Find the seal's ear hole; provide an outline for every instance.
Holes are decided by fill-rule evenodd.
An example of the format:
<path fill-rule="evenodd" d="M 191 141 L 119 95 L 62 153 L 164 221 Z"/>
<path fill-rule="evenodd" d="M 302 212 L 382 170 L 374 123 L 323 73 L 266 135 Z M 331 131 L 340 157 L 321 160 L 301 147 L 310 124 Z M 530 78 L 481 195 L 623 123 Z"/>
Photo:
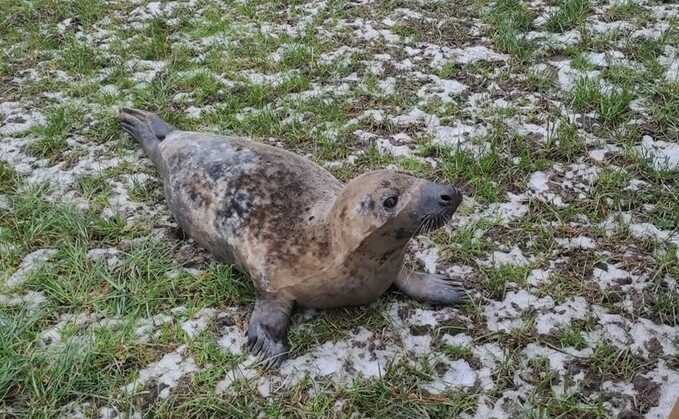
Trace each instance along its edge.
<path fill-rule="evenodd" d="M 312 221 L 314 218 L 314 216 L 311 216 L 307 219 L 310 221 Z"/>
<path fill-rule="evenodd" d="M 383 205 L 384 208 L 388 209 L 392 209 L 397 205 L 398 201 L 398 197 L 394 196 L 393 196 L 384 200 Z"/>

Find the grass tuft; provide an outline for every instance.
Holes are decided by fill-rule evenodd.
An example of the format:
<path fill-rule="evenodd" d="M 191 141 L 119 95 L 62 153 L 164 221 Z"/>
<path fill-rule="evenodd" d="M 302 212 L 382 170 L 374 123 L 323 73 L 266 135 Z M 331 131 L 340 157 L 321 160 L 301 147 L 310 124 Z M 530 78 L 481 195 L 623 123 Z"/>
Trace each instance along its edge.
<path fill-rule="evenodd" d="M 559 5 L 557 10 L 549 17 L 545 25 L 545 29 L 556 32 L 564 32 L 583 24 L 588 14 L 591 10 L 590 0 L 562 0 Z"/>

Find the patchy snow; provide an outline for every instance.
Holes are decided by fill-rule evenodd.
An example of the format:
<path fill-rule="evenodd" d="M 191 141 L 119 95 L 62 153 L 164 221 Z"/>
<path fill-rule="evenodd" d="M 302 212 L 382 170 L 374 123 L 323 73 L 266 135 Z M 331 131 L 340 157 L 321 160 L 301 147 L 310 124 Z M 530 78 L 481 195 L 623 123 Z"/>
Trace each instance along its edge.
<path fill-rule="evenodd" d="M 393 346 L 382 344 L 380 338 L 364 328 L 360 327 L 347 339 L 335 342 L 327 342 L 294 359 L 284 362 L 280 370 L 280 375 L 284 377 L 287 385 L 295 384 L 308 375 L 319 378 L 327 377 L 338 383 L 349 383 L 355 377 L 359 375 L 370 379 L 384 374 L 387 366 L 395 359 L 397 352 Z"/>
<path fill-rule="evenodd" d="M 96 249 L 90 249 L 87 254 L 88 258 L 93 261 L 97 262 L 101 262 L 105 263 L 108 267 L 112 269 L 118 266 L 121 262 L 120 258 L 122 254 L 117 248 L 98 248 Z"/>
<path fill-rule="evenodd" d="M 18 102 L 4 102 L 0 104 L 0 136 L 10 136 L 24 133 L 33 128 L 45 124 L 46 120 L 42 113 L 35 110 L 27 109 Z M 3 157 L 2 149 L 0 149 L 0 157 Z"/>
<path fill-rule="evenodd" d="M 432 246 L 419 251 L 415 253 L 415 257 L 424 267 L 426 272 L 432 273 L 436 273 L 437 264 L 438 262 L 439 254 L 438 250 L 436 246 Z"/>
<path fill-rule="evenodd" d="M 446 364 L 447 369 L 445 371 L 441 376 L 428 383 L 423 386 L 429 393 L 436 394 L 441 394 L 456 389 L 474 386 L 477 380 L 477 373 L 465 360 L 456 360 Z"/>
<path fill-rule="evenodd" d="M 530 310 L 537 310 L 550 309 L 554 307 L 554 300 L 550 297 L 539 298 L 524 290 L 512 291 L 507 293 L 504 300 L 500 302 L 494 301 L 484 307 L 484 315 L 487 321 L 487 326 L 490 331 L 502 331 L 509 332 L 514 329 L 521 327 L 525 324 L 521 317 L 522 314 Z"/>
<path fill-rule="evenodd" d="M 455 97 L 465 91 L 468 88 L 463 84 L 455 80 L 450 80 L 442 79 L 431 74 L 429 77 L 432 83 L 424 86 L 420 88 L 417 94 L 420 97 L 424 99 L 437 98 L 443 103 L 448 103 L 454 101 Z"/>
<path fill-rule="evenodd" d="M 38 269 L 50 258 L 57 253 L 57 249 L 39 249 L 25 256 L 17 270 L 5 281 L 5 287 L 10 288 L 14 288 L 20 286 L 27 278 L 31 273 Z"/>
<path fill-rule="evenodd" d="M 208 327 L 210 321 L 215 318 L 217 314 L 217 310 L 210 308 L 204 308 L 195 315 L 192 319 L 182 322 L 180 325 L 182 329 L 191 339 L 203 331 Z"/>
<path fill-rule="evenodd" d="M 185 357 L 186 346 L 180 346 L 173 352 L 166 354 L 158 361 L 139 371 L 138 378 L 123 389 L 129 394 L 133 394 L 140 391 L 148 384 L 154 384 L 159 390 L 158 396 L 162 399 L 167 399 L 170 395 L 172 389 L 177 386 L 181 378 L 189 374 L 197 372 L 199 370 L 193 358 L 189 357 Z"/>
<path fill-rule="evenodd" d="M 289 131 L 314 140 L 300 146 L 325 167 L 368 171 L 360 158 L 371 145 L 381 153 L 418 160 L 436 170 L 427 177 L 465 182 L 469 176 L 437 153 L 441 147 L 479 158 L 495 153 L 519 167 L 526 161 L 512 147 L 491 148 L 496 128 L 516 135 L 544 159 L 534 173 L 515 172 L 503 185 L 494 172 L 484 175 L 507 192 L 495 202 L 482 201 L 472 184 L 463 205 L 433 241 L 419 236 L 410 255 L 429 272 L 440 272 L 472 284 L 484 267 L 521 266 L 528 272 L 527 285 L 510 283 L 501 302 L 474 293 L 475 310 L 433 307 L 392 296 L 381 313 L 390 324 L 379 331 L 357 326 L 310 348 L 283 363 L 280 370 L 263 370 L 246 349 L 247 307 L 179 307 L 144 318 L 106 318 L 101 313 L 59 314 L 36 339 L 44 351 L 70 343 L 87 345 L 95 328 L 132 327 L 137 345 L 155 345 L 168 329 L 182 330 L 183 342 L 163 342 L 173 352 L 158 355 L 124 391 L 108 395 L 110 401 L 59 407 L 64 416 L 140 417 L 146 412 L 120 411 L 118 399 L 145 388 L 144 406 L 159 394 L 162 399 L 200 370 L 184 346 L 199 336 L 212 339 L 234 364 L 216 385 L 217 393 L 233 391 L 235 381 L 245 380 L 265 398 L 309 376 L 311 382 L 326 380 L 348 387 L 357 377 L 380 378 L 391 362 L 419 367 L 426 358 L 432 368 L 417 383 L 422 391 L 439 394 L 452 390 L 479 396 L 471 417 L 519 418 L 532 405 L 531 359 L 546 358 L 557 377 L 550 391 L 556 398 L 579 391 L 583 400 L 601 401 L 605 416 L 629 414 L 663 419 L 671 409 L 679 378 L 669 360 L 679 352 L 677 327 L 649 317 L 647 294 L 657 286 L 678 289 L 671 273 L 656 277 L 651 260 L 679 245 L 676 229 L 654 222 L 662 204 L 650 202 L 639 193 L 657 190 L 659 183 L 641 167 L 630 171 L 626 134 L 638 125 L 646 134 L 633 149 L 655 169 L 679 170 L 679 147 L 665 134 L 654 134 L 653 97 L 643 89 L 634 89 L 629 115 L 616 127 L 603 127 L 598 113 L 574 111 L 569 95 L 578 80 L 588 78 L 611 90 L 605 79 L 616 66 L 657 76 L 656 84 L 678 80 L 677 47 L 669 43 L 671 23 L 679 14 L 674 3 L 640 2 L 651 19 L 609 18 L 610 6 L 625 0 L 593 5 L 584 24 L 562 33 L 545 31 L 544 24 L 557 7 L 541 2 L 525 4 L 537 18 L 526 38 L 536 49 L 525 66 L 515 66 L 510 56 L 494 50 L 492 29 L 480 14 L 449 14 L 450 10 L 420 1 L 386 11 L 373 0 L 353 0 L 338 9 L 325 1 L 274 5 L 238 0 L 234 8 L 214 1 L 135 1 L 125 14 L 113 7 L 114 14 L 87 26 L 72 17 L 55 23 L 55 31 L 101 53 L 103 67 L 90 76 L 62 71 L 63 51 L 37 51 L 29 67 L 18 61 L 28 45 L 21 41 L 6 51 L 21 70 L 13 72 L 0 105 L 0 156 L 31 184 L 50 182 L 52 189 L 44 196 L 51 201 L 66 201 L 109 217 L 120 214 L 129 227 L 141 223 L 160 231 L 169 220 L 165 204 L 147 206 L 130 198 L 130 187 L 158 179 L 144 156 L 126 140 L 92 138 L 102 117 L 167 89 L 170 112 L 184 109 L 192 124 L 216 132 L 225 127 L 252 134 L 251 118 L 273 117 L 272 135 L 281 137 Z M 628 350 L 648 362 L 646 377 L 659 384 L 660 400 L 646 412 L 639 412 L 641 395 L 633 381 L 583 385 L 592 371 L 575 359 L 587 360 L 601 342 Z M 33 157 L 25 147 L 40 138 L 45 106 L 71 104 L 86 113 L 83 123 L 68 130 L 66 159 L 55 161 Z M 28 257 L 17 268 L 4 274 L 0 305 L 34 308 L 51 303 L 48 293 L 19 290 L 26 277 L 43 262 Z M 548 294 L 553 281 L 586 252 L 596 260 L 584 278 L 587 293 Z M 622 201 L 602 199 L 593 214 L 578 211 L 580 204 L 592 209 L 592 188 L 602 171 L 616 171 L 626 181 L 620 186 Z M 97 268 L 117 272 L 126 246 L 114 238 L 91 244 L 86 256 Z M 154 24 L 163 21 L 173 53 L 161 60 L 152 52 L 132 49 Z M 77 185 L 82 177 L 109 170 L 122 174 L 105 177 L 110 191 L 107 203 L 89 202 Z M 576 125 L 580 146 L 572 160 L 553 155 L 551 146 L 562 147 L 557 134 L 561 119 Z M 553 348 L 549 343 L 563 330 L 584 321 L 585 349 Z M 462 261 L 437 244 L 455 236 L 459 230 L 478 247 Z M 316 140 L 342 142 L 346 133 L 353 133 L 346 157 L 324 162 Z M 651 39 L 661 48 L 655 69 L 640 61 L 628 42 Z M 244 103 L 236 110 L 222 100 L 250 88 L 268 88 L 265 104 Z M 218 83 L 212 97 L 173 82 L 189 82 L 200 73 Z M 232 53 L 263 43 L 265 55 L 249 57 L 231 70 Z M 524 326 L 529 341 L 517 351 L 507 346 L 504 334 Z M 584 42 L 589 46 L 582 55 L 592 69 L 577 68 L 568 49 Z M 455 359 L 437 349 L 439 344 L 468 348 L 472 355 Z M 498 368 L 511 360 L 510 387 L 497 389 Z M 297 70 L 288 71 L 287 55 L 298 51 L 311 59 Z M 167 274 L 169 279 L 191 269 L 208 270 L 205 262 L 193 261 Z M 554 229 L 556 246 L 542 248 L 540 229 Z M 595 305 L 600 297 L 592 285 L 622 300 L 606 299 L 606 308 Z M 0 251 L 16 261 L 18 247 L 2 241 Z M 1 192 L 0 211 L 12 211 L 10 193 Z M 310 82 L 305 91 L 285 83 L 300 76 Z M 312 315 L 305 311 L 291 328 L 304 328 Z M 225 17 L 226 32 L 216 27 L 210 15 Z M 305 46 L 308 34 L 317 36 L 322 48 Z M 420 144 L 434 151 L 428 158 L 414 154 Z M 283 138 L 257 138 L 266 143 L 290 146 Z M 236 127 L 221 118 L 228 112 L 243 125 Z M 317 108 L 338 109 L 332 120 Z M 533 84 L 537 80 L 555 83 L 555 87 Z M 628 202 L 638 194 L 644 202 Z M 142 169 L 150 175 L 129 175 Z M 544 209 L 540 202 L 557 207 Z"/>
<path fill-rule="evenodd" d="M 588 237 L 584 236 L 579 236 L 574 238 L 563 239 L 559 238 L 555 239 L 558 244 L 562 247 L 569 250 L 589 250 L 597 248 L 596 242 L 592 239 Z"/>
<path fill-rule="evenodd" d="M 593 271 L 593 278 L 598 282 L 602 289 L 610 287 L 629 284 L 633 280 L 633 276 L 628 272 L 614 265 L 606 264 L 600 268 L 596 266 Z"/>
<path fill-rule="evenodd" d="M 648 159 L 651 164 L 658 170 L 679 170 L 679 145 L 675 143 L 671 143 L 659 140 L 655 140 L 646 134 L 642 139 L 641 144 L 635 148 L 644 158 Z"/>
<path fill-rule="evenodd" d="M 33 291 L 29 291 L 23 294 L 14 294 L 10 295 L 0 294 L 0 305 L 11 306 L 20 306 L 25 307 L 29 309 L 34 309 L 44 303 L 47 299 L 43 292 L 39 292 Z"/>
<path fill-rule="evenodd" d="M 544 172 L 539 171 L 532 174 L 529 180 L 530 195 L 535 197 L 540 200 L 554 205 L 557 207 L 565 207 L 566 205 L 561 197 L 549 191 L 550 190 L 549 181 L 549 175 Z"/>
<path fill-rule="evenodd" d="M 566 328 L 570 326 L 573 320 L 583 320 L 589 315 L 589 305 L 583 297 L 574 297 L 554 307 L 548 312 L 538 315 L 536 322 L 536 329 L 539 334 L 544 335 L 553 333 L 562 328 Z"/>
<path fill-rule="evenodd" d="M 656 383 L 660 384 L 660 398 L 657 406 L 652 407 L 647 413 L 645 417 L 648 419 L 664 419 L 668 418 L 678 400 L 679 378 L 679 372 L 675 369 L 668 367 L 664 360 L 660 360 L 655 369 L 649 372 L 646 376 Z"/>
<path fill-rule="evenodd" d="M 483 264 L 487 266 L 501 267 L 502 266 L 525 266 L 530 263 L 529 259 L 525 257 L 522 251 L 518 246 L 514 246 L 510 250 L 506 252 L 502 251 L 494 251 L 488 261 L 484 261 Z"/>

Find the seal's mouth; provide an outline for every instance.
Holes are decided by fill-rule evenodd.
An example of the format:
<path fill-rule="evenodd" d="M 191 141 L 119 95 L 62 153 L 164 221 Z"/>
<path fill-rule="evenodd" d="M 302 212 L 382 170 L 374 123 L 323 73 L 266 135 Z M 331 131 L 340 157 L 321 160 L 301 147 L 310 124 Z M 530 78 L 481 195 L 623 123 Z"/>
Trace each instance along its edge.
<path fill-rule="evenodd" d="M 444 209 L 436 213 L 426 214 L 420 219 L 420 223 L 415 235 L 421 234 L 425 234 L 436 230 L 440 228 L 446 224 L 450 220 L 452 216 L 455 211 L 454 209 Z"/>

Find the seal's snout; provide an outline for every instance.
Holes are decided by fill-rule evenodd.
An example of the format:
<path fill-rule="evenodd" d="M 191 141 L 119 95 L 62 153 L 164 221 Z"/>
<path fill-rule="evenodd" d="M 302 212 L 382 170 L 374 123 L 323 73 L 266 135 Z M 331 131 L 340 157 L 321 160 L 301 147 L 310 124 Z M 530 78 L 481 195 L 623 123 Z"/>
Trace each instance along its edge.
<path fill-rule="evenodd" d="M 431 209 L 435 212 L 442 210 L 452 215 L 452 214 L 460 204 L 462 200 L 462 195 L 458 189 L 452 186 L 432 183 L 429 187 L 429 196 L 433 205 L 435 201 L 439 209 L 437 210 Z"/>
<path fill-rule="evenodd" d="M 458 207 L 462 200 L 462 194 L 455 188 L 451 186 L 446 186 L 442 185 L 442 189 L 438 197 L 439 205 L 445 208 L 448 208 L 453 211 Z"/>

